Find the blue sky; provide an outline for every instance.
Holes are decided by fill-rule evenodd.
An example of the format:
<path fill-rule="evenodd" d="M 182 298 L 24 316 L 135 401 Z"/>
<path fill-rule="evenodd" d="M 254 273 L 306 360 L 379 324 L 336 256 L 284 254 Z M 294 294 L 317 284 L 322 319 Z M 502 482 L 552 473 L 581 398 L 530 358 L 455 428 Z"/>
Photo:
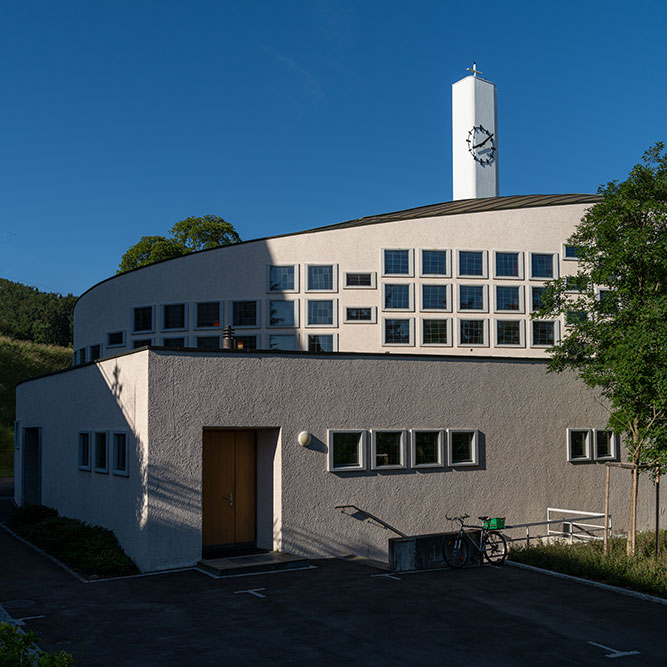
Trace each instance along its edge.
<path fill-rule="evenodd" d="M 166 234 L 173 223 L 191 215 L 216 214 L 232 222 L 244 240 L 278 234 L 451 199 L 451 86 L 473 62 L 498 86 L 500 194 L 595 192 L 601 183 L 623 178 L 651 144 L 667 138 L 667 58 L 664 47 L 667 4 L 643 1 L 487 2 L 464 3 L 429 0 L 324 0 L 54 1 L 7 0 L 0 5 L 0 28 L 2 148 L 0 155 L 0 276 L 53 291 L 78 294 L 115 272 L 123 252 L 143 235 Z"/>

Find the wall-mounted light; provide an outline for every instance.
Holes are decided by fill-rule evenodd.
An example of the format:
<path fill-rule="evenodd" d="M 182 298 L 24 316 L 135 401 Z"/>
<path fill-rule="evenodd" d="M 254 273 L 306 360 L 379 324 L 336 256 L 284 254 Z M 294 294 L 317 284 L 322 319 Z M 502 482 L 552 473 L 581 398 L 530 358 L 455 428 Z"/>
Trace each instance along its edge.
<path fill-rule="evenodd" d="M 305 447 L 309 445 L 311 442 L 311 436 L 308 432 L 304 431 L 303 431 L 298 434 L 298 440 L 299 444 Z"/>

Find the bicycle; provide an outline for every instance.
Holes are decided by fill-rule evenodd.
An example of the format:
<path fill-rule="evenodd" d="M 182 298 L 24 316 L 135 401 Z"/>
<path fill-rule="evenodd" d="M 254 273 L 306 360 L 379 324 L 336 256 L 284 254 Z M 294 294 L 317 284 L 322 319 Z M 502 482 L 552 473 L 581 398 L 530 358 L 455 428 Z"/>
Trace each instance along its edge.
<path fill-rule="evenodd" d="M 507 539 L 498 530 L 505 527 L 505 518 L 492 518 L 485 516 L 478 517 L 482 523 L 482 527 L 463 524 L 465 520 L 470 516 L 466 514 L 460 516 L 453 517 L 445 516 L 449 521 L 457 521 L 461 524 L 458 533 L 447 538 L 443 546 L 443 556 L 448 565 L 453 568 L 459 568 L 464 566 L 470 558 L 471 548 L 475 550 L 489 562 L 500 566 L 505 561 L 507 553 Z M 480 530 L 479 544 L 469 534 L 465 532 L 463 528 L 469 528 Z"/>

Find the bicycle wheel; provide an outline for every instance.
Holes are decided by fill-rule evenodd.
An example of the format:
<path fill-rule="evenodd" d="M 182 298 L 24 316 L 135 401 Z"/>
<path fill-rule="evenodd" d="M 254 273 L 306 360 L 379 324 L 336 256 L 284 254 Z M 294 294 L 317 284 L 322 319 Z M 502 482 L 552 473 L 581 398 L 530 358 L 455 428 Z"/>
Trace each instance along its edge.
<path fill-rule="evenodd" d="M 489 532 L 486 536 L 484 551 L 484 557 L 491 563 L 499 565 L 503 564 L 506 558 L 507 552 L 507 545 L 505 537 L 500 532 Z"/>
<path fill-rule="evenodd" d="M 468 546 L 463 538 L 457 535 L 447 537 L 443 546 L 443 556 L 448 565 L 453 568 L 460 568 L 468 561 Z"/>

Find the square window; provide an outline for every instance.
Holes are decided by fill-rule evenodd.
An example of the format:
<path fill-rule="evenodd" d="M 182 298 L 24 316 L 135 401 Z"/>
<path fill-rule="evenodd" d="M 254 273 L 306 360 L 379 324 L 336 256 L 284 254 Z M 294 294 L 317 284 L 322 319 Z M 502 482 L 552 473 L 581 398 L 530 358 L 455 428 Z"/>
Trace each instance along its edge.
<path fill-rule="evenodd" d="M 443 464 L 443 430 L 412 430 L 411 435 L 411 465 L 416 468 L 423 467 L 441 467 Z"/>
<path fill-rule="evenodd" d="M 567 428 L 567 460 L 571 462 L 584 461 L 591 461 L 591 447 L 592 433 L 590 429 L 585 429 Z"/>
<path fill-rule="evenodd" d="M 412 324 L 410 319 L 384 319 L 384 345 L 413 345 L 412 334 Z"/>
<path fill-rule="evenodd" d="M 295 267 L 295 265 L 289 265 L 285 266 L 268 266 L 268 292 L 293 292 L 298 291 L 297 277 Z"/>
<path fill-rule="evenodd" d="M 186 311 L 185 304 L 169 304 L 163 306 L 163 329 L 182 329 L 186 328 L 186 324 L 185 320 L 186 316 Z"/>
<path fill-rule="evenodd" d="M 536 279 L 552 279 L 556 277 L 555 264 L 555 254 L 531 253 L 531 278 Z"/>
<path fill-rule="evenodd" d="M 252 351 L 258 349 L 257 340 L 257 335 L 243 335 L 235 337 L 236 343 L 236 348 L 240 350 Z"/>
<path fill-rule="evenodd" d="M 287 335 L 269 335 L 269 349 L 274 350 L 297 350 L 296 342 L 296 338 L 294 334 Z"/>
<path fill-rule="evenodd" d="M 292 327 L 296 326 L 296 309 L 295 307 L 296 301 L 286 301 L 271 300 L 268 302 L 269 314 L 268 327 Z"/>
<path fill-rule="evenodd" d="M 143 307 L 137 307 L 133 309 L 133 332 L 153 331 L 153 306 L 145 306 Z"/>
<path fill-rule="evenodd" d="M 163 346 L 167 347 L 186 348 L 186 337 L 165 337 L 162 342 Z"/>
<path fill-rule="evenodd" d="M 375 307 L 345 307 L 345 323 L 372 323 L 376 322 L 376 311 Z"/>
<path fill-rule="evenodd" d="M 108 472 L 108 461 L 107 438 L 107 432 L 95 432 L 94 466 L 96 472 L 101 472 L 105 473 Z"/>
<path fill-rule="evenodd" d="M 146 339 L 137 339 L 133 340 L 133 349 L 137 349 L 143 347 L 150 346 L 154 343 L 152 338 L 148 338 Z"/>
<path fill-rule="evenodd" d="M 372 430 L 372 452 L 371 457 L 373 469 L 400 468 L 405 467 L 405 440 L 406 432 L 402 430 Z"/>
<path fill-rule="evenodd" d="M 422 284 L 422 310 L 437 310 L 448 311 L 448 300 L 447 296 L 448 286 L 443 284 Z"/>
<path fill-rule="evenodd" d="M 220 349 L 220 336 L 196 336 L 196 343 L 197 349 L 203 349 L 216 350 Z"/>
<path fill-rule="evenodd" d="M 568 292 L 578 293 L 586 290 L 586 282 L 583 277 L 575 276 L 570 275 L 565 277 L 565 287 Z"/>
<path fill-rule="evenodd" d="M 448 432 L 448 464 L 453 467 L 458 466 L 474 466 L 478 465 L 478 430 L 456 429 L 450 429 Z"/>
<path fill-rule="evenodd" d="M 383 251 L 383 271 L 384 275 L 399 275 L 410 276 L 413 274 L 412 269 L 412 254 L 411 250 L 405 249 L 387 249 Z"/>
<path fill-rule="evenodd" d="M 307 291 L 337 291 L 337 277 L 334 265 L 307 265 Z"/>
<path fill-rule="evenodd" d="M 250 300 L 246 301 L 232 301 L 232 325 L 238 327 L 254 327 L 258 326 L 258 302 L 255 300 Z"/>
<path fill-rule="evenodd" d="M 595 456 L 595 460 L 616 460 L 618 453 L 618 438 L 613 432 L 606 430 L 594 430 Z"/>
<path fill-rule="evenodd" d="M 535 347 L 550 347 L 554 345 L 556 341 L 556 323 L 552 321 L 532 321 L 532 345 Z"/>
<path fill-rule="evenodd" d="M 90 433 L 79 433 L 79 460 L 78 465 L 79 469 L 89 471 L 91 470 Z"/>
<path fill-rule="evenodd" d="M 485 296 L 485 290 L 484 286 L 470 285 L 459 285 L 459 310 L 486 311 Z"/>
<path fill-rule="evenodd" d="M 119 475 L 128 475 L 128 458 L 127 435 L 126 433 L 113 433 L 113 458 L 114 464 L 113 469 L 113 473 Z"/>
<path fill-rule="evenodd" d="M 587 313 L 583 311 L 568 311 L 565 317 L 565 321 L 566 325 L 571 326 L 587 321 L 588 317 Z"/>
<path fill-rule="evenodd" d="M 451 324 L 451 320 L 447 319 L 422 319 L 422 345 L 447 346 L 451 346 L 451 335 L 450 330 Z"/>
<path fill-rule="evenodd" d="M 506 286 L 496 285 L 496 311 L 501 312 L 506 311 L 519 312 L 523 312 L 521 293 L 521 288 L 518 286 Z"/>
<path fill-rule="evenodd" d="M 487 346 L 486 324 L 486 320 L 459 320 L 459 346 Z"/>
<path fill-rule="evenodd" d="M 565 244 L 563 246 L 563 260 L 578 260 L 580 253 L 580 248 L 577 246 Z"/>
<path fill-rule="evenodd" d="M 308 352 L 330 352 L 334 351 L 334 336 L 331 334 L 318 334 L 314 335 L 308 335 Z"/>
<path fill-rule="evenodd" d="M 459 259 L 459 276 L 465 276 L 486 277 L 485 255 L 485 251 L 459 251 L 458 255 Z"/>
<path fill-rule="evenodd" d="M 543 303 L 543 296 L 546 290 L 546 287 L 539 287 L 533 286 L 531 288 L 532 300 L 532 311 L 534 312 L 538 310 L 542 307 Z"/>
<path fill-rule="evenodd" d="M 522 253 L 516 252 L 503 252 L 495 251 L 495 276 L 505 278 L 523 278 L 523 257 Z"/>
<path fill-rule="evenodd" d="M 448 272 L 447 250 L 428 250 L 424 249 L 422 252 L 422 270 L 421 274 L 424 276 L 440 276 L 444 277 L 449 275 Z"/>
<path fill-rule="evenodd" d="M 107 332 L 107 347 L 115 347 L 124 346 L 125 342 L 125 331 Z"/>
<path fill-rule="evenodd" d="M 384 284 L 384 310 L 412 310 L 412 285 L 408 283 L 406 284 Z"/>
<path fill-rule="evenodd" d="M 345 275 L 344 281 L 345 288 L 370 289 L 375 289 L 376 285 L 376 276 L 375 272 L 346 272 Z"/>
<path fill-rule="evenodd" d="M 201 302 L 197 303 L 197 328 L 217 328 L 221 326 L 221 315 L 220 302 L 216 301 L 211 302 Z"/>
<path fill-rule="evenodd" d="M 500 346 L 523 347 L 523 321 L 519 320 L 496 320 L 496 345 Z"/>
<path fill-rule="evenodd" d="M 362 430 L 327 430 L 328 452 L 328 470 L 333 472 L 337 471 L 354 470 L 366 470 L 366 432 Z"/>
<path fill-rule="evenodd" d="M 307 300 L 307 326 L 333 326 L 336 324 L 335 319 L 334 304 L 334 300 Z"/>

